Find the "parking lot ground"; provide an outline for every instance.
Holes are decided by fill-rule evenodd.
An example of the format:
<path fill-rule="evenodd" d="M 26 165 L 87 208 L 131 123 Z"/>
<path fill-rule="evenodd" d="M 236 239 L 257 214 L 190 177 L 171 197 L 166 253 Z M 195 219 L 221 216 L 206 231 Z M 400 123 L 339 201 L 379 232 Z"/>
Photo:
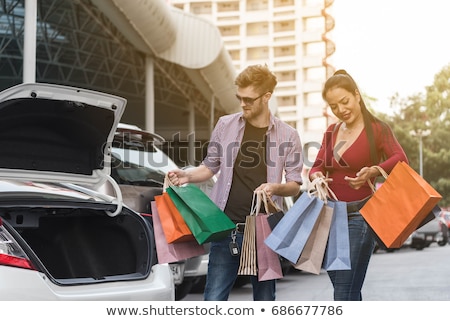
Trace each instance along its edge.
<path fill-rule="evenodd" d="M 368 301 L 446 301 L 450 300 L 450 285 L 448 272 L 450 267 L 450 245 L 440 246 L 434 243 L 429 247 L 419 251 L 411 248 L 403 248 L 393 252 L 379 251 L 373 255 L 370 264 L 363 289 L 363 300 Z M 319 276 L 294 270 L 277 282 L 277 301 L 333 301 L 333 290 L 327 274 L 324 270 Z M 240 288 L 234 289 L 230 296 L 229 301 L 252 301 L 252 286 L 248 284 Z M 183 300 L 188 301 L 203 301 L 202 294 L 190 294 Z"/>

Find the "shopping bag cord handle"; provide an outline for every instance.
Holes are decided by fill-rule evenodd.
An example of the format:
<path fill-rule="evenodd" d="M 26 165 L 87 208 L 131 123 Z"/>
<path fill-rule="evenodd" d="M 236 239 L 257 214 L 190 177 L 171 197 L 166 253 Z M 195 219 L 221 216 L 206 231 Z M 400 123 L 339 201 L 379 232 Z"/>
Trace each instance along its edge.
<path fill-rule="evenodd" d="M 168 187 L 171 186 L 175 186 L 171 181 L 168 176 L 168 174 L 166 174 L 164 179 L 163 188 L 164 193 Z"/>
<path fill-rule="evenodd" d="M 270 205 L 278 212 L 281 211 L 280 207 L 274 202 L 272 198 L 268 196 L 266 191 L 264 190 L 262 190 L 258 192 L 260 192 L 262 201 L 264 205 L 267 214 L 271 213 L 270 212 L 269 204 Z"/>
<path fill-rule="evenodd" d="M 316 177 L 311 183 L 308 192 L 310 195 L 314 195 L 325 202 L 326 202 L 328 198 L 330 198 L 337 201 L 338 200 L 336 195 L 335 194 L 328 185 L 326 178 L 322 177 Z"/>
<path fill-rule="evenodd" d="M 388 175 L 384 169 L 377 165 L 371 167 L 377 168 L 380 173 L 381 173 L 385 180 L 386 178 L 387 180 Z M 368 178 L 367 182 L 370 187 L 373 193 L 374 191 L 375 193 L 376 189 L 371 180 L 369 179 Z"/>

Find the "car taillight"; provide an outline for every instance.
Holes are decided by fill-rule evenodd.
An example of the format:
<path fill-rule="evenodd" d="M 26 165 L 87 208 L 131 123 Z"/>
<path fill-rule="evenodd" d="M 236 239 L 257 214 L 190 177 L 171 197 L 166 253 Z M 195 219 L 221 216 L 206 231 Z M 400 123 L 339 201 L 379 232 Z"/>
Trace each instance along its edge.
<path fill-rule="evenodd" d="M 26 255 L 17 243 L 3 225 L 2 219 L 0 217 L 0 265 L 4 265 L 29 269 L 35 270 L 32 264 Z"/>

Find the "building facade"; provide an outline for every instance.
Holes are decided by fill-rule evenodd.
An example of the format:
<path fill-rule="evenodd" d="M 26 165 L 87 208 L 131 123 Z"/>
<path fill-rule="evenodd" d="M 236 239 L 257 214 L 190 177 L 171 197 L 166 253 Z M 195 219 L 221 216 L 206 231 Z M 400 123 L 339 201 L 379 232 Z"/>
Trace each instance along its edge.
<path fill-rule="evenodd" d="M 127 98 L 128 102 L 123 121 L 156 131 L 168 140 L 193 151 L 194 143 L 206 141 L 215 122 L 221 115 L 239 110 L 235 99 L 233 82 L 235 74 L 250 64 L 267 64 L 276 74 L 279 82 L 271 106 L 280 118 L 297 128 L 305 146 L 319 142 L 324 129 L 329 122 L 321 96 L 321 88 L 325 79 L 334 71 L 327 63 L 327 57 L 333 53 L 335 45 L 327 38 L 335 23 L 328 13 L 333 0 L 152 0 L 142 1 L 112 0 L 27 0 L 37 4 L 36 31 L 36 81 L 70 85 L 113 93 Z M 24 65 L 24 21 L 26 0 L 0 0 L 0 71 L 0 90 L 22 82 Z M 189 163 L 193 164 L 201 160 L 201 156 L 194 158 L 191 154 Z M 314 155 L 310 152 L 307 156 L 311 160 Z"/>
<path fill-rule="evenodd" d="M 252 64 L 267 64 L 277 77 L 278 84 L 275 92 L 277 115 L 298 130 L 305 145 L 321 141 L 323 132 L 329 121 L 321 94 L 323 83 L 335 70 L 327 63 L 327 59 L 334 51 L 334 45 L 328 38 L 328 34 L 334 27 L 333 17 L 328 13 L 334 1 L 314 0 L 178 0 L 168 0 L 171 4 L 183 10 L 212 21 L 219 29 L 237 72 Z"/>

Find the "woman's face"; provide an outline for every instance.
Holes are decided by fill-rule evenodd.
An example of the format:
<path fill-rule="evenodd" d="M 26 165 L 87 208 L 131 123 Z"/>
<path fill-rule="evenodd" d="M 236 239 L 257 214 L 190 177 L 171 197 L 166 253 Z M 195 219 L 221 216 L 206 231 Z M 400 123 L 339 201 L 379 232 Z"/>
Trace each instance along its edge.
<path fill-rule="evenodd" d="M 337 87 L 333 87 L 326 92 L 325 98 L 333 113 L 336 117 L 347 124 L 350 124 L 361 117 L 360 96 L 357 90 L 353 93 L 348 91 L 345 89 Z"/>

